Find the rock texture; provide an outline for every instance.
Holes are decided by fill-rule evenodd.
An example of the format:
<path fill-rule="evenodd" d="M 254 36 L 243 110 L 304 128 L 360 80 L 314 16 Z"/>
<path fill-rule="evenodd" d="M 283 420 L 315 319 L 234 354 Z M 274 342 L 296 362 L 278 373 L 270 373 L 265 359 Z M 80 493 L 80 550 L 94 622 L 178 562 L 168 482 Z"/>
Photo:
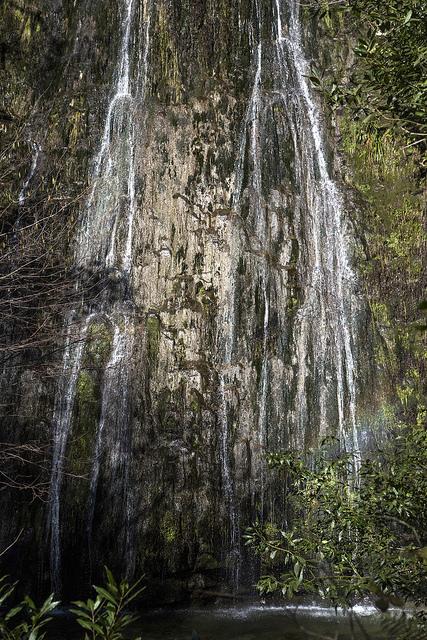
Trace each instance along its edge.
<path fill-rule="evenodd" d="M 168 580 L 161 597 L 170 602 L 202 589 L 216 590 L 220 581 L 232 588 L 253 581 L 256 569 L 245 555 L 240 533 L 255 519 L 284 518 L 280 486 L 265 473 L 265 452 L 278 449 L 315 446 L 326 435 L 338 436 L 342 447 L 359 452 L 364 389 L 370 379 L 372 336 L 353 256 L 360 249 L 353 226 L 354 208 L 340 181 L 328 133 L 306 79 L 300 20 L 294 0 L 139 0 L 81 1 L 50 0 L 50 5 L 14 2 L 1 9 L 10 22 L 11 41 L 5 49 L 3 74 L 7 82 L 8 111 L 23 122 L 28 154 L 20 175 L 10 185 L 18 203 L 32 197 L 30 189 L 58 164 L 58 180 L 70 203 L 62 224 L 68 229 L 63 255 L 73 271 L 78 298 L 55 322 L 61 330 L 54 356 L 43 354 L 45 367 L 18 367 L 18 374 L 5 373 L 3 383 L 20 418 L 18 435 L 11 411 L 4 421 L 5 438 L 34 438 L 51 446 L 44 466 L 50 488 L 48 504 L 14 505 L 6 492 L 1 498 L 7 516 L 0 525 L 0 540 L 6 541 L 25 530 L 7 561 L 10 570 L 45 588 L 49 583 L 70 598 L 99 578 L 103 563 L 128 576 L 145 571 L 156 581 Z M 17 64 L 13 46 L 21 50 L 25 63 Z M 35 60 L 37 74 L 32 73 L 30 58 Z"/>

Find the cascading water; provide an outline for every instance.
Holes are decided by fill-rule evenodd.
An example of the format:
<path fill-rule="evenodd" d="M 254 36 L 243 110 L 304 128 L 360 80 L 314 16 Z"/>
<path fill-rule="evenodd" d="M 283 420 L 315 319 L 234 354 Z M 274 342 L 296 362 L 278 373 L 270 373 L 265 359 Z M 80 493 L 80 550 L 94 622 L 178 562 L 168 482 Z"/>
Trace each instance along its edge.
<path fill-rule="evenodd" d="M 331 434 L 338 435 L 342 447 L 354 453 L 356 472 L 359 457 L 356 430 L 355 316 L 357 308 L 356 284 L 349 257 L 350 250 L 341 194 L 331 178 L 325 155 L 321 119 L 307 83 L 308 64 L 303 52 L 298 5 L 296 1 L 274 0 L 272 8 L 274 16 L 274 31 L 272 44 L 262 39 L 261 13 L 256 5 L 256 38 L 252 35 L 254 67 L 252 88 L 245 116 L 235 169 L 235 183 L 232 200 L 234 213 L 228 232 L 230 264 L 226 272 L 225 290 L 227 295 L 221 330 L 223 357 L 220 379 L 220 449 L 225 503 L 229 512 L 230 541 L 229 550 L 232 561 L 234 586 L 237 586 L 241 560 L 239 528 L 242 524 L 233 454 L 230 415 L 233 398 L 228 390 L 240 376 L 235 362 L 239 351 L 236 310 L 242 301 L 236 288 L 238 262 L 242 253 L 241 238 L 236 228 L 241 222 L 244 205 L 246 231 L 250 223 L 250 249 L 253 276 L 256 280 L 258 307 L 255 311 L 262 319 L 262 334 L 257 338 L 258 350 L 248 357 L 258 359 L 256 399 L 256 446 L 253 450 L 257 503 L 256 516 L 262 519 L 272 509 L 265 504 L 266 480 L 265 453 L 272 444 L 268 435 L 269 412 L 268 405 L 273 377 L 269 344 L 271 313 L 270 287 L 276 276 L 271 270 L 268 256 L 271 252 L 271 227 L 274 223 L 269 218 L 268 194 L 263 179 L 263 163 L 267 153 L 265 127 L 267 106 L 278 99 L 284 107 L 287 125 L 294 152 L 293 228 L 299 245 L 298 267 L 302 293 L 292 326 L 293 372 L 289 385 L 293 388 L 286 406 L 288 414 L 281 426 L 289 435 L 276 437 L 277 442 L 288 442 L 292 447 L 303 448 Z M 273 64 L 273 90 L 263 86 L 263 56 Z M 279 383 L 282 387 L 289 383 L 283 379 Z M 281 18 L 286 15 L 286 26 Z"/>
<path fill-rule="evenodd" d="M 137 68 L 133 79 L 131 65 L 133 15 L 135 11 L 135 0 L 126 0 L 123 7 L 122 38 L 117 67 L 115 73 L 115 86 L 108 108 L 100 147 L 94 162 L 93 183 L 86 209 L 86 215 L 80 230 L 80 235 L 77 245 L 77 263 L 84 266 L 103 263 L 108 268 L 121 268 L 125 273 L 129 272 L 131 265 L 134 220 L 136 208 L 135 159 L 135 143 L 136 139 L 135 112 L 144 99 L 147 76 L 150 24 L 150 10 L 146 11 L 145 30 L 145 40 L 142 60 L 138 58 Z M 117 256 L 117 244 L 121 241 L 124 248 Z M 118 238 L 121 231 L 123 238 Z M 151 3 L 147 3 L 148 10 Z"/>
<path fill-rule="evenodd" d="M 278 88 L 287 112 L 294 146 L 296 182 L 300 189 L 295 208 L 295 224 L 299 241 L 303 268 L 304 295 L 295 322 L 294 342 L 295 346 L 294 362 L 297 381 L 294 407 L 289 420 L 296 430 L 294 445 L 303 445 L 308 425 L 312 422 L 319 425 L 319 435 L 327 436 L 327 426 L 333 426 L 335 417 L 331 407 L 336 407 L 336 427 L 342 446 L 358 455 L 355 407 L 356 407 L 355 337 L 354 322 L 357 303 L 355 291 L 355 277 L 350 264 L 349 243 L 341 196 L 330 175 L 325 155 L 320 115 L 310 92 L 307 79 L 309 70 L 303 51 L 298 1 L 294 0 L 285 3 L 275 0 L 276 26 L 276 53 L 279 72 Z M 307 405 L 310 383 L 317 385 L 319 401 L 313 413 Z M 284 3 L 287 8 L 287 26 L 283 25 Z"/>
<path fill-rule="evenodd" d="M 311 429 L 321 436 L 336 426 L 345 447 L 357 450 L 355 406 L 356 396 L 353 315 L 356 305 L 354 276 L 351 269 L 342 199 L 327 167 L 320 116 L 307 84 L 308 67 L 301 40 L 301 28 L 296 0 L 273 0 L 274 32 L 272 39 L 266 37 L 261 10 L 257 2 L 250 40 L 253 57 L 251 83 L 236 160 L 231 213 L 228 218 L 228 261 L 221 255 L 224 276 L 223 309 L 216 338 L 219 356 L 219 410 L 217 418 L 222 489 L 228 527 L 226 550 L 233 587 L 238 587 L 242 565 L 241 529 L 246 523 L 240 504 L 243 483 L 236 453 L 242 441 L 242 418 L 236 418 L 236 387 L 249 380 L 244 418 L 250 416 L 248 447 L 253 446 L 249 484 L 256 517 L 270 516 L 264 454 L 271 445 L 270 426 L 272 390 L 289 385 L 287 413 L 271 430 L 291 431 L 292 436 L 275 439 L 302 448 Z M 137 519 L 130 483 L 131 443 L 131 365 L 134 347 L 134 317 L 130 300 L 134 228 L 139 204 L 138 130 L 148 74 L 151 2 L 144 3 L 144 28 L 136 23 L 138 0 L 123 0 L 120 44 L 116 69 L 99 149 L 94 160 L 93 183 L 78 234 L 76 262 L 82 271 L 116 272 L 115 286 L 108 284 L 104 296 L 74 312 L 68 323 L 68 332 L 76 336 L 75 347 L 67 342 L 55 413 L 56 430 L 51 488 L 50 536 L 52 577 L 56 591 L 60 588 L 61 556 L 61 494 L 67 445 L 72 433 L 77 380 L 84 359 L 85 341 L 92 322 L 100 320 L 111 328 L 112 341 L 101 383 L 100 418 L 95 432 L 94 451 L 89 477 L 88 501 L 85 525 L 89 549 L 96 537 L 98 493 L 117 507 L 126 534 L 124 554 L 129 576 L 136 562 L 133 522 Z M 287 287 L 286 276 L 278 275 L 272 262 L 274 214 L 273 189 L 263 173 L 268 153 L 268 118 L 275 99 L 283 106 L 294 152 L 292 163 L 296 191 L 287 200 L 292 203 L 294 228 L 299 247 L 298 269 L 302 293 L 292 325 L 293 374 L 287 379 L 277 377 L 285 370 L 286 357 L 273 334 L 273 326 L 285 326 L 286 302 L 276 300 Z M 241 333 L 237 321 L 243 304 L 239 264 L 243 256 L 252 280 L 248 291 L 259 307 L 249 309 Z M 103 487 L 102 465 L 108 467 L 108 487 Z M 144 39 L 143 47 L 134 47 L 140 33 Z M 278 209 L 284 204 L 277 195 Z M 275 370 L 272 363 L 272 353 L 276 356 Z M 277 145 L 285 144 L 278 134 Z M 178 279 L 171 267 L 171 279 Z"/>
<path fill-rule="evenodd" d="M 261 347 L 261 366 L 259 380 L 258 401 L 259 405 L 258 420 L 258 437 L 260 453 L 259 457 L 260 497 L 260 515 L 262 520 L 264 513 L 264 501 L 265 467 L 264 456 L 267 445 L 267 407 L 268 385 L 268 341 L 270 305 L 268 287 L 268 271 L 266 259 L 268 238 L 267 212 L 263 201 L 261 160 L 262 156 L 260 125 L 260 121 L 262 106 L 261 83 L 262 59 L 262 43 L 260 42 L 257 48 L 257 69 L 252 97 L 251 124 L 252 129 L 250 151 L 253 166 L 251 179 L 253 195 L 253 204 L 256 223 L 255 230 L 260 256 L 259 274 L 260 288 L 262 292 L 263 302 L 262 340 Z M 258 30 L 261 38 L 262 27 L 258 11 Z"/>
<path fill-rule="evenodd" d="M 130 374 L 134 332 L 132 306 L 129 296 L 132 261 L 134 219 L 137 208 L 135 167 L 136 111 L 143 106 L 148 70 L 150 24 L 152 5 L 151 0 L 144 2 L 144 40 L 134 73 L 131 68 L 132 35 L 137 9 L 135 0 L 124 0 L 121 44 L 115 76 L 115 88 L 109 103 L 100 147 L 94 162 L 93 183 L 76 245 L 76 262 L 79 267 L 99 270 L 101 274 L 111 269 L 118 270 L 126 281 L 126 287 L 120 289 L 119 293 L 106 291 L 101 299 L 89 305 L 89 312 L 82 309 L 73 312 L 68 323 L 68 334 L 72 330 L 78 337 L 75 345 L 68 339 L 63 361 L 63 369 L 57 394 L 57 408 L 55 412 L 55 438 L 50 493 L 51 507 L 49 517 L 51 573 L 53 587 L 58 594 L 61 588 L 61 527 L 60 512 L 61 492 L 67 444 L 72 428 L 77 382 L 84 355 L 86 338 L 92 322 L 97 319 L 113 326 L 111 354 L 103 376 L 100 420 L 98 426 L 91 474 L 87 512 L 87 529 L 89 549 L 92 535 L 102 452 L 109 450 L 106 463 L 112 474 L 112 494 L 116 492 L 115 481 L 120 487 L 120 505 L 126 521 L 125 559 L 128 575 L 132 573 L 134 554 L 130 521 L 132 514 L 131 493 L 128 489 L 130 456 L 129 407 Z"/>
<path fill-rule="evenodd" d="M 87 518 L 87 533 L 89 554 L 91 558 L 91 546 L 97 493 L 102 455 L 107 456 L 107 465 L 111 472 L 112 485 L 118 482 L 120 487 L 121 499 L 127 502 L 130 496 L 128 489 L 128 473 L 127 456 L 129 445 L 129 408 L 130 364 L 133 347 L 133 326 L 132 319 L 129 313 L 124 314 L 119 312 L 115 322 L 110 358 L 105 368 L 102 393 L 100 418 L 97 431 L 90 480 L 89 496 Z M 129 537 L 131 529 L 128 521 L 126 527 L 127 534 L 126 547 L 127 557 L 131 556 Z M 129 509 L 126 503 L 126 515 L 129 516 Z"/>
<path fill-rule="evenodd" d="M 240 250 L 235 216 L 232 217 L 229 232 L 229 243 L 230 261 L 226 275 L 226 290 L 227 294 L 220 338 L 223 342 L 223 360 L 220 375 L 220 414 L 221 422 L 220 445 L 221 464 L 225 501 L 229 514 L 230 541 L 229 546 L 232 582 L 235 590 L 239 587 L 240 572 L 242 560 L 241 551 L 241 523 L 236 498 L 235 480 L 233 474 L 230 449 L 229 406 L 227 387 L 233 385 L 233 377 L 237 375 L 233 362 L 236 348 L 236 273 Z M 236 215 L 240 215 L 241 200 L 244 183 L 244 166 L 247 153 L 247 137 L 250 136 L 249 153 L 253 162 L 252 177 L 252 187 L 257 199 L 257 209 L 260 210 L 261 183 L 260 150 L 258 123 L 261 107 L 261 96 L 262 46 L 260 41 L 254 48 L 255 68 L 252 93 L 246 112 L 235 170 L 235 182 L 232 197 L 232 205 Z M 266 371 L 261 380 L 261 398 L 260 419 L 264 425 L 264 409 L 263 400 L 266 394 Z M 258 38 L 261 30 L 258 4 L 256 3 L 258 22 Z M 265 233 L 261 230 L 258 240 L 262 246 Z M 256 218 L 261 221 L 264 214 L 260 211 Z M 266 312 L 268 319 L 268 308 Z"/>
<path fill-rule="evenodd" d="M 268 228 L 267 213 L 263 196 L 262 173 L 262 158 L 263 150 L 262 145 L 261 118 L 263 106 L 262 85 L 262 65 L 263 45 L 261 39 L 262 27 L 260 11 L 257 3 L 256 7 L 257 29 L 259 41 L 255 49 L 256 68 L 252 90 L 245 121 L 244 136 L 240 149 L 237 176 L 237 190 L 234 197 L 237 208 L 241 205 L 243 178 L 243 165 L 245 157 L 249 155 L 249 175 L 247 187 L 250 191 L 250 208 L 254 223 L 254 237 L 255 245 L 252 249 L 257 258 L 257 266 L 259 285 L 263 300 L 263 312 L 261 354 L 261 363 L 258 388 L 258 417 L 257 422 L 259 458 L 258 473 L 260 484 L 260 517 L 263 518 L 264 506 L 264 499 L 265 465 L 264 456 L 267 444 L 267 407 L 268 385 L 268 352 L 269 312 L 270 308 L 268 286 L 267 248 L 268 240 Z"/>

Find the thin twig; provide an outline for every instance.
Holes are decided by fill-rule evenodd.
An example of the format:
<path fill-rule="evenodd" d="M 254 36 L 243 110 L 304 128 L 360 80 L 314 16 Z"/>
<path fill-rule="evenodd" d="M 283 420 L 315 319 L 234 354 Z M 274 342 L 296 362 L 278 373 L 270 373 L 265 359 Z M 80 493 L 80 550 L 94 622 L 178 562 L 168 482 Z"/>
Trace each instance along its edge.
<path fill-rule="evenodd" d="M 0 553 L 0 557 L 2 556 L 14 546 L 19 539 L 23 532 L 23 528 L 22 528 L 13 542 L 1 552 Z"/>

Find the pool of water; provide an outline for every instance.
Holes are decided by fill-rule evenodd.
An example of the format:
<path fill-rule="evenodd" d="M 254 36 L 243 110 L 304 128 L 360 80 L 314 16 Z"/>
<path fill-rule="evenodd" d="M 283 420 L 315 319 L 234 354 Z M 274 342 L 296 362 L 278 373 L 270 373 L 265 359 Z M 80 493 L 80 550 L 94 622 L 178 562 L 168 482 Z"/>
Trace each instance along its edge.
<path fill-rule="evenodd" d="M 129 639 L 140 635 L 143 640 L 312 640 L 317 638 L 322 640 L 384 640 L 388 637 L 382 633 L 381 615 L 372 607 L 356 607 L 351 614 L 316 605 L 282 606 L 249 605 L 244 607 L 196 608 L 181 610 L 160 609 L 142 614 L 139 622 L 131 631 Z M 75 640 L 82 637 L 64 616 L 57 616 L 49 640 Z"/>

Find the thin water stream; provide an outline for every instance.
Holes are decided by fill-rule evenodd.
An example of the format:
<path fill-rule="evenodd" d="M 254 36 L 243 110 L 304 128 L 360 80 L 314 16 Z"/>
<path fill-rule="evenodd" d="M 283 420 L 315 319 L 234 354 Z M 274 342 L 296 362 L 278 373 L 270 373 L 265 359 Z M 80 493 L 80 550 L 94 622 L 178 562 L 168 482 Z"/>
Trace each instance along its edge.
<path fill-rule="evenodd" d="M 31 164 L 30 168 L 19 193 L 18 200 L 19 206 L 22 206 L 25 202 L 27 198 L 29 188 L 36 171 L 41 151 L 41 146 L 37 142 L 31 141 L 29 143 L 31 147 L 32 151 L 32 157 Z"/>
<path fill-rule="evenodd" d="M 72 427 L 73 412 L 77 383 L 83 357 L 85 342 L 90 324 L 94 318 L 95 314 L 89 314 L 81 324 L 77 322 L 76 327 L 76 313 L 72 312 L 66 322 L 67 328 L 66 344 L 63 359 L 63 368 L 60 376 L 53 419 L 54 427 L 54 439 L 50 491 L 48 525 L 50 536 L 50 567 L 52 579 L 52 587 L 56 593 L 60 593 L 61 541 L 61 490 L 64 473 L 66 449 Z"/>

